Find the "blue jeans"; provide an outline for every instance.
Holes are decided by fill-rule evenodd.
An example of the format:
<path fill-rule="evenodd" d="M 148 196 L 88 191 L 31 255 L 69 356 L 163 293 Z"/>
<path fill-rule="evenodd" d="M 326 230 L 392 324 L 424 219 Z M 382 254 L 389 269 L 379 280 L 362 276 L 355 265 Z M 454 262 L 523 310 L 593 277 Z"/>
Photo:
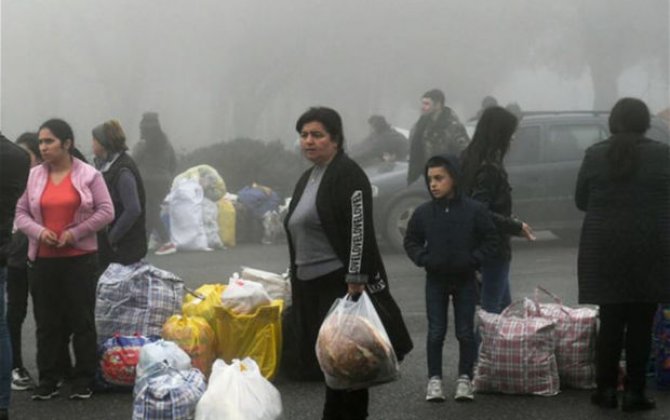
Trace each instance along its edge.
<path fill-rule="evenodd" d="M 455 334 L 459 344 L 459 362 L 458 371 L 459 375 L 468 375 L 471 379 L 473 375 L 473 368 L 477 351 L 474 332 L 474 318 L 477 299 L 477 291 L 474 276 L 470 274 L 458 287 L 454 287 L 454 279 L 436 275 L 428 274 L 426 282 L 426 303 L 428 323 L 427 348 L 427 357 L 429 378 L 436 376 L 442 378 L 442 359 L 443 345 L 447 330 L 448 309 L 450 295 L 452 299 L 454 310 Z"/>
<path fill-rule="evenodd" d="M 12 352 L 10 343 L 10 339 L 5 312 L 5 297 L 6 275 L 6 267 L 2 266 L 0 269 L 0 409 L 5 409 L 9 407 L 11 385 Z"/>
<path fill-rule="evenodd" d="M 499 260 L 486 263 L 481 268 L 482 283 L 481 292 L 481 308 L 486 311 L 491 313 L 500 314 L 505 308 L 511 304 L 511 295 L 509 281 L 510 260 Z"/>

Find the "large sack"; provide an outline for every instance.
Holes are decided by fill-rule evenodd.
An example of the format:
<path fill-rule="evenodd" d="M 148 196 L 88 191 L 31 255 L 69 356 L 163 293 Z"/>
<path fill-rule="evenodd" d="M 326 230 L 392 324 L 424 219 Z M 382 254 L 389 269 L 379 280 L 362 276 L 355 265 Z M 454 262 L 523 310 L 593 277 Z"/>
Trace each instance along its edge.
<path fill-rule="evenodd" d="M 333 307 L 321 326 L 316 345 L 316 354 L 328 386 L 334 389 L 360 389 L 396 380 L 399 376 L 399 368 L 396 356 L 382 323 L 366 292 L 362 292 L 357 301 L 353 301 L 349 296 L 336 300 Z"/>
<path fill-rule="evenodd" d="M 201 371 L 193 368 L 185 371 L 180 371 L 161 362 L 150 366 L 144 375 L 137 378 L 133 393 L 134 397 L 132 420 L 188 420 L 193 418 L 195 411 L 196 405 L 204 393 L 206 388 L 205 378 Z"/>
<path fill-rule="evenodd" d="M 195 420 L 276 420 L 281 417 L 282 409 L 281 397 L 276 388 L 261 375 L 258 365 L 249 357 L 241 361 L 236 358 L 229 366 L 221 360 L 216 361 L 212 369 L 212 373 L 207 390 L 196 406 Z"/>
<path fill-rule="evenodd" d="M 179 311 L 184 291 L 183 281 L 174 274 L 157 268 L 143 261 L 126 266 L 114 263 L 110 264 L 98 281 L 95 314 L 96 328 L 99 346 L 103 344 L 105 340 L 118 334 L 129 336 L 137 333 L 143 336 L 159 336 L 163 325 L 168 318 Z"/>
<path fill-rule="evenodd" d="M 219 249 L 223 248 L 223 243 L 220 236 L 218 220 L 219 216 L 218 204 L 205 197 L 202 202 L 203 218 L 203 224 L 209 247 L 213 249 Z"/>
<path fill-rule="evenodd" d="M 527 316 L 523 309 L 525 301 L 517 301 L 499 315 L 478 310 L 482 340 L 479 353 L 479 359 L 475 370 L 474 385 L 477 392 L 499 392 L 509 394 L 530 394 L 548 396 L 559 394 L 559 379 L 555 353 L 555 323 L 550 319 Z"/>
<path fill-rule="evenodd" d="M 167 198 L 169 205 L 170 232 L 171 240 L 180 250 L 209 250 L 207 235 L 205 229 L 203 217 L 203 203 L 204 195 L 203 190 L 198 181 L 190 179 L 183 179 L 174 186 Z"/>
<path fill-rule="evenodd" d="M 554 321 L 556 325 L 555 332 L 556 347 L 555 351 L 561 387 L 568 387 L 580 389 L 590 389 L 595 387 L 595 349 L 597 330 L 597 310 L 590 308 L 571 308 L 563 305 L 561 299 L 539 286 L 535 293 L 535 300 L 538 304 L 532 304 L 527 306 L 530 315 L 542 317 Z M 539 303 L 540 294 L 547 296 L 554 301 L 551 303 Z"/>
<path fill-rule="evenodd" d="M 236 246 L 236 210 L 234 204 L 229 200 L 223 197 L 218 203 L 218 222 L 220 238 L 224 246 L 231 248 Z"/>
<path fill-rule="evenodd" d="M 185 179 L 194 180 L 198 182 L 202 188 L 205 196 L 211 201 L 216 202 L 226 195 L 227 191 L 225 182 L 218 172 L 212 167 L 204 164 L 192 167 L 178 175 L 174 179 L 172 185 L 173 188 Z"/>
<path fill-rule="evenodd" d="M 209 377 L 211 366 L 216 358 L 216 339 L 214 331 L 207 321 L 203 318 L 199 317 L 190 317 L 178 315 L 174 315 L 167 320 L 163 328 L 162 335 L 163 338 L 174 342 L 191 357 L 192 366 L 202 371 L 205 377 Z"/>
<path fill-rule="evenodd" d="M 266 378 L 271 379 L 276 373 L 278 368 L 282 343 L 282 330 L 281 315 L 284 301 L 276 300 L 270 304 L 258 307 L 255 312 L 248 314 L 242 314 L 236 313 L 222 306 L 215 307 L 215 329 L 217 345 L 217 356 L 229 362 L 235 359 L 250 357 L 258 364 L 262 374 Z"/>
<path fill-rule="evenodd" d="M 247 267 L 242 267 L 241 274 L 241 279 L 252 281 L 262 284 L 271 299 L 280 299 L 284 300 L 284 307 L 287 308 L 291 305 L 291 286 L 289 276 Z"/>

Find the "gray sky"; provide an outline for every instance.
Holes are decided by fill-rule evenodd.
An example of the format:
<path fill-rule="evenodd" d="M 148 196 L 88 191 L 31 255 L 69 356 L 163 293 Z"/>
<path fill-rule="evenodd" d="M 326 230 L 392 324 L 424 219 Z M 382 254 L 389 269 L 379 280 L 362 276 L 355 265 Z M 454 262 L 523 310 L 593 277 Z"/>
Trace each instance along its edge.
<path fill-rule="evenodd" d="M 14 138 L 24 131 L 36 129 L 43 120 L 57 115 L 72 123 L 80 148 L 90 150 L 90 128 L 106 119 L 118 118 L 124 126 L 131 144 L 137 140 L 142 111 L 158 111 L 165 130 L 178 149 L 189 149 L 241 136 L 291 143 L 296 137 L 292 127 L 299 114 L 310 105 L 330 105 L 342 113 L 349 142 L 357 142 L 365 133 L 367 116 L 379 112 L 395 125 L 410 128 L 418 116 L 419 98 L 424 91 L 437 86 L 445 91 L 448 103 L 465 120 L 475 113 L 483 95 L 494 94 L 502 104 L 517 102 L 526 110 L 609 108 L 618 96 L 629 95 L 643 98 L 655 112 L 668 106 L 668 0 L 633 2 L 625 0 L 505 0 L 365 0 L 205 0 L 195 1 L 169 0 L 1 0 L 1 118 L 3 133 Z"/>

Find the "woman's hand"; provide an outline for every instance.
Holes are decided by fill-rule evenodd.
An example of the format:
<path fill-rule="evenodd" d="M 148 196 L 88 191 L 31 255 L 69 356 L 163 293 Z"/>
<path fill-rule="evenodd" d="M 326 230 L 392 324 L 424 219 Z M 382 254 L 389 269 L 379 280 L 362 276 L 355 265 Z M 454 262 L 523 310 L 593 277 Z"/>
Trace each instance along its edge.
<path fill-rule="evenodd" d="M 348 294 L 352 296 L 360 295 L 365 289 L 365 284 L 348 283 Z"/>
<path fill-rule="evenodd" d="M 522 224 L 522 235 L 529 241 L 535 241 L 536 237 L 532 229 L 529 225 L 524 222 Z"/>
<path fill-rule="evenodd" d="M 57 248 L 62 248 L 68 245 L 72 245 L 74 242 L 74 237 L 72 233 L 68 230 L 67 230 L 62 233 L 60 238 L 58 239 Z"/>
<path fill-rule="evenodd" d="M 44 229 L 41 233 L 39 239 L 39 241 L 48 246 L 50 246 L 55 247 L 58 243 L 58 238 L 55 232 L 54 232 L 49 229 Z"/>

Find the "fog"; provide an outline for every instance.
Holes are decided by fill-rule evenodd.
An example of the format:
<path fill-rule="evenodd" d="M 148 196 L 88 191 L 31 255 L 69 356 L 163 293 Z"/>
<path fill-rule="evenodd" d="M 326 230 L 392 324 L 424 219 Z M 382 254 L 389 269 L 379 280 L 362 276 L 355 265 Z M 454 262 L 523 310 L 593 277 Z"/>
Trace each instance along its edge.
<path fill-rule="evenodd" d="M 668 106 L 669 0 L 553 0 L 365 0 L 208 0 L 192 1 L 170 0 L 2 0 L 1 128 L 10 139 L 27 130 L 35 130 L 47 117 L 60 116 L 73 125 L 80 148 L 90 150 L 90 128 L 103 121 L 115 117 L 123 123 L 131 145 L 139 138 L 139 121 L 144 110 L 158 111 L 164 128 L 177 150 L 183 151 L 239 137 L 278 140 L 289 146 L 296 138 L 293 126 L 298 115 L 309 106 L 322 103 L 342 112 L 349 141 L 355 142 L 365 135 L 370 114 L 383 114 L 394 125 L 409 129 L 418 116 L 419 98 L 428 88 L 443 88 L 448 103 L 464 121 L 475 113 L 483 96 L 493 94 L 501 103 L 518 102 L 524 110 L 607 109 L 623 94 L 643 98 L 655 113 Z"/>

